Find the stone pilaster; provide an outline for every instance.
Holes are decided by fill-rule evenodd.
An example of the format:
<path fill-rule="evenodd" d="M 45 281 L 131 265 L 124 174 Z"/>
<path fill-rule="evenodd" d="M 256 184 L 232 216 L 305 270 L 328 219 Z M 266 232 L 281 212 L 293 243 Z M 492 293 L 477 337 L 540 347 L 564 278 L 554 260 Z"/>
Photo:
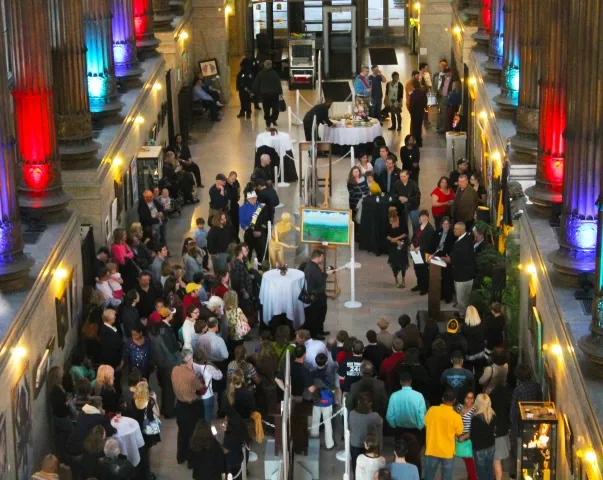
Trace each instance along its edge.
<path fill-rule="evenodd" d="M 480 12 L 479 22 L 478 27 L 478 31 L 471 36 L 476 41 L 476 45 L 484 49 L 488 49 L 489 44 L 490 34 L 492 15 L 492 0 L 482 0 L 482 4 Z"/>
<path fill-rule="evenodd" d="M 501 109 L 501 113 L 511 116 L 514 115 L 518 104 L 518 99 L 520 68 L 519 25 L 519 19 L 521 7 L 521 0 L 506 0 L 503 8 L 505 16 L 504 20 L 503 51 L 503 59 L 501 75 L 501 93 L 493 99 Z"/>
<path fill-rule="evenodd" d="M 597 234 L 597 220 L 601 213 L 596 205 L 597 196 L 600 195 L 602 166 L 603 140 L 601 133 L 603 126 L 603 116 L 601 110 L 600 86 L 603 75 L 603 32 L 600 28 L 598 15 L 593 12 L 602 12 L 603 0 L 570 0 L 570 17 L 568 37 L 568 70 L 567 99 L 567 120 L 565 134 L 566 145 L 562 197 L 561 220 L 561 229 L 559 237 L 559 249 L 548 257 L 558 271 L 571 275 L 595 271 L 596 257 L 596 245 L 602 243 Z"/>
<path fill-rule="evenodd" d="M 8 86 L 8 76 L 5 62 L 0 62 L 0 291 L 7 291 L 23 287 L 33 261 L 23 253 L 24 246 L 19 212 L 17 184 L 16 179 L 16 149 Z M 0 34 L 0 55 L 4 58 L 7 54 L 4 36 Z"/>
<path fill-rule="evenodd" d="M 477 25 L 482 7 L 482 0 L 468 0 L 467 7 L 463 12 L 466 18 L 465 24 L 469 26 L 473 26 Z"/>
<path fill-rule="evenodd" d="M 92 127 L 86 79 L 86 49 L 84 37 L 83 14 L 83 6 L 81 0 L 49 0 L 51 16 L 51 46 L 54 81 L 54 102 L 57 137 L 59 146 L 59 153 L 64 169 L 89 167 L 96 161 L 95 156 L 101 145 L 92 139 Z"/>
<path fill-rule="evenodd" d="M 118 115 L 123 106 L 118 100 L 114 61 L 113 60 L 112 17 L 109 0 L 84 0 L 84 24 L 85 40 L 87 51 L 86 56 L 90 110 L 94 116 L 98 117 Z"/>
<path fill-rule="evenodd" d="M 167 31 L 171 30 L 171 24 L 174 18 L 174 15 L 171 9 L 169 0 L 153 0 L 152 4 L 154 15 L 154 29 L 158 32 L 163 31 Z"/>
<path fill-rule="evenodd" d="M 504 0 L 491 0 L 491 19 L 489 40 L 488 53 L 488 60 L 483 66 L 488 76 L 500 82 L 502 68 L 503 52 L 504 13 L 503 8 Z"/>
<path fill-rule="evenodd" d="M 568 0 L 550 0 L 547 8 L 542 11 L 541 21 L 543 26 L 542 47 L 542 70 L 540 87 L 539 138 L 536 184 L 525 191 L 536 208 L 536 212 L 548 217 L 551 213 L 550 208 L 552 204 L 561 202 L 565 156 L 565 142 L 564 133 L 566 128 L 568 67 L 568 51 L 570 40 L 566 33 L 570 20 Z"/>
<path fill-rule="evenodd" d="M 541 77 L 541 58 L 540 51 L 544 26 L 542 22 L 541 0 L 530 0 L 522 4 L 519 26 L 520 58 L 521 72 L 518 105 L 516 113 L 516 126 L 517 134 L 511 138 L 514 160 L 526 163 L 536 163 L 538 148 L 539 116 L 539 99 L 540 89 L 539 84 Z M 547 1 L 546 8 L 550 7 Z"/>
<path fill-rule="evenodd" d="M 34 216 L 40 214 L 49 219 L 62 214 L 71 198 L 62 188 L 61 169 L 56 136 L 53 101 L 51 56 L 49 28 L 50 24 L 48 0 L 7 0 L 6 4 L 9 15 L 9 32 L 12 51 L 14 82 L 13 96 L 15 100 L 14 110 L 18 139 L 18 152 L 21 171 L 19 188 L 20 192 L 19 205 L 24 214 Z M 4 112 L 10 111 L 8 105 Z M 3 143 L 3 150 L 8 146 Z"/>
<path fill-rule="evenodd" d="M 159 44 L 159 40 L 154 35 L 153 2 L 153 0 L 133 0 L 134 14 L 134 27 L 136 39 L 136 43 L 139 54 L 145 55 L 154 53 L 156 48 Z"/>
<path fill-rule="evenodd" d="M 133 79 L 139 77 L 143 71 L 139 63 L 137 56 L 137 51 L 134 27 L 133 0 L 111 0 L 111 10 L 113 15 L 112 25 L 113 54 L 115 69 L 115 75 L 120 81 Z"/>

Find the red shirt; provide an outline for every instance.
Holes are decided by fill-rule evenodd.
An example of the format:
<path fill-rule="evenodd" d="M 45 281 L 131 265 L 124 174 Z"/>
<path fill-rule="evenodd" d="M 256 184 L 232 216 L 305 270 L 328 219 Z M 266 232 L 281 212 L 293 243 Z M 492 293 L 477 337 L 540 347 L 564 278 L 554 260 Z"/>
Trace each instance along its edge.
<path fill-rule="evenodd" d="M 191 294 L 187 294 L 183 299 L 182 304 L 182 317 L 183 321 L 186 319 L 187 315 L 188 306 L 192 304 L 194 304 L 197 308 L 201 309 L 202 306 L 200 301 L 198 297 L 194 298 Z"/>
<path fill-rule="evenodd" d="M 158 323 L 162 320 L 160 315 L 159 314 L 155 309 L 149 316 L 147 319 L 147 326 L 150 326 L 154 324 Z"/>
<path fill-rule="evenodd" d="M 353 356 L 352 354 L 343 350 L 341 350 L 337 353 L 336 357 L 336 361 L 338 365 L 340 365 L 344 362 L 346 358 Z M 345 380 L 340 380 L 340 385 L 343 385 L 344 381 Z"/>
<path fill-rule="evenodd" d="M 431 193 L 431 195 L 437 195 L 437 202 L 445 202 L 453 200 L 455 196 L 454 191 L 450 188 L 447 196 L 438 186 Z M 433 216 L 442 216 L 446 214 L 450 210 L 448 206 L 432 206 L 432 212 Z"/>
<path fill-rule="evenodd" d="M 405 352 L 394 352 L 388 357 L 382 361 L 380 368 L 380 377 L 389 377 L 398 365 L 404 360 L 405 356 Z"/>
<path fill-rule="evenodd" d="M 229 290 L 230 289 L 222 284 L 220 284 L 211 291 L 211 296 L 217 296 L 223 299 L 224 296 Z"/>

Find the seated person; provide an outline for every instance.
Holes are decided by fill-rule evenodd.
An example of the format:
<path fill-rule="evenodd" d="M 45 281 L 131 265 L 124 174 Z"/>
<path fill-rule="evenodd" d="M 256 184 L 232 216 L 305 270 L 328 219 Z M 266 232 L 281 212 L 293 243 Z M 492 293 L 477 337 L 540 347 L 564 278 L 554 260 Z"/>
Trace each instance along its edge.
<path fill-rule="evenodd" d="M 163 186 L 168 189 L 170 198 L 178 198 L 181 196 L 186 204 L 198 203 L 199 199 L 193 196 L 193 192 L 195 184 L 195 180 L 193 174 L 185 171 L 176 158 L 174 152 L 166 152 L 164 157 L 163 174 Z"/>
<path fill-rule="evenodd" d="M 193 88 L 193 103 L 200 103 L 206 108 L 210 109 L 210 117 L 212 121 L 219 121 L 218 114 L 218 108 L 219 106 L 216 101 L 206 90 L 203 85 L 203 80 L 200 78 L 198 78 Z"/>

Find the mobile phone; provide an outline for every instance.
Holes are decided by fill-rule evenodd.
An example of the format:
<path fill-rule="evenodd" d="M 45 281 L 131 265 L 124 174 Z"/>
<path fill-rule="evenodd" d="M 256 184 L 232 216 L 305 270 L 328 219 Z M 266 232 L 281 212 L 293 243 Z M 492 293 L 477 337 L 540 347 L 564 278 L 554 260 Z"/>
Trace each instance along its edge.
<path fill-rule="evenodd" d="M 216 436 L 217 434 L 217 430 L 214 425 L 213 427 L 212 425 L 211 430 L 213 435 Z"/>

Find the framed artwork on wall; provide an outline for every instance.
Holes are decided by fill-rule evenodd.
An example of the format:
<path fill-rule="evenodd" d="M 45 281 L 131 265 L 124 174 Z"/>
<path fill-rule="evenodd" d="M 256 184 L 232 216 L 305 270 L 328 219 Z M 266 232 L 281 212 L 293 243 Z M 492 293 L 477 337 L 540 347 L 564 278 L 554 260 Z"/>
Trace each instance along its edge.
<path fill-rule="evenodd" d="M 36 363 L 35 373 L 34 390 L 34 398 L 37 398 L 43 387 L 47 377 L 52 361 L 52 354 L 54 350 L 55 342 L 55 336 L 52 336 L 40 358 Z"/>
<path fill-rule="evenodd" d="M 5 413 L 0 413 L 0 480 L 6 480 L 8 477 L 9 470 L 8 455 L 8 451 L 6 427 L 6 417 Z"/>
<path fill-rule="evenodd" d="M 217 59 L 214 58 L 212 59 L 203 60 L 199 62 L 199 66 L 202 78 L 205 79 L 212 79 L 219 75 L 219 72 L 217 63 Z"/>
<path fill-rule="evenodd" d="M 546 393 L 545 397 L 548 401 L 552 402 L 556 402 L 556 392 L 555 377 L 555 373 L 547 358 L 544 363 L 544 376 L 546 389 Z"/>
<path fill-rule="evenodd" d="M 77 280 L 77 265 L 71 271 L 68 284 L 69 298 L 70 311 L 71 325 L 72 328 L 79 324 L 79 315 L 80 313 L 78 307 L 79 306 L 78 299 L 78 288 L 79 288 Z"/>
<path fill-rule="evenodd" d="M 57 326 L 57 335 L 58 345 L 61 349 L 65 347 L 65 338 L 69 329 L 70 322 L 69 317 L 68 292 L 70 286 L 66 285 L 63 290 L 60 296 L 55 298 L 55 306 Z"/>
<path fill-rule="evenodd" d="M 573 476 L 575 471 L 576 463 L 576 458 L 577 460 L 575 449 L 573 432 L 568 418 L 566 414 L 563 414 L 564 436 L 564 447 L 566 458 L 566 460 L 570 470 L 570 474 Z"/>
<path fill-rule="evenodd" d="M 131 159 L 130 167 L 132 186 L 132 206 L 137 202 L 139 198 L 138 189 L 138 181 L 137 164 L 137 160 L 135 156 Z"/>
<path fill-rule="evenodd" d="M 29 480 L 32 474 L 31 469 L 33 458 L 33 431 L 32 416 L 31 381 L 29 371 L 29 362 L 25 361 L 24 367 L 18 380 L 12 391 L 11 397 L 13 430 L 15 455 L 14 472 L 14 478 L 17 480 Z"/>
<path fill-rule="evenodd" d="M 104 224 L 106 235 L 106 239 L 109 244 L 111 241 L 112 234 L 110 224 L 110 218 L 108 214 L 105 219 Z"/>

